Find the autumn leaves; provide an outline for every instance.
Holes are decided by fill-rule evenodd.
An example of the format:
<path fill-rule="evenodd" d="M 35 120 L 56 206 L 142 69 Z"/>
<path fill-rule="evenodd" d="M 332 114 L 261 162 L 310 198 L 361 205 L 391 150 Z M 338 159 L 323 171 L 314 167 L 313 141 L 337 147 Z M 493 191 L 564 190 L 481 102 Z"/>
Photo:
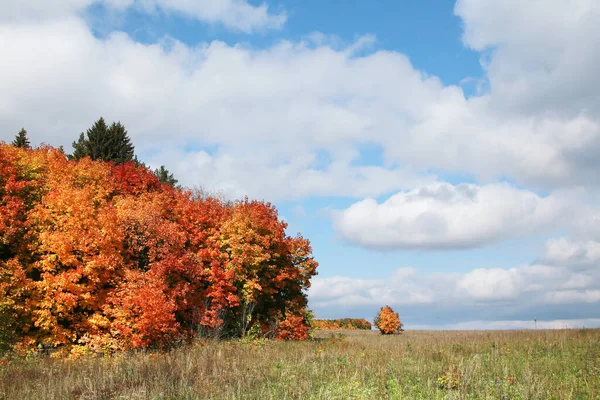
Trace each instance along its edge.
<path fill-rule="evenodd" d="M 0 144 L 0 339 L 23 351 L 40 345 L 70 351 L 106 352 L 141 347 L 167 347 L 177 341 L 188 340 L 200 331 L 212 335 L 240 336 L 248 332 L 284 339 L 300 339 L 308 336 L 305 316 L 306 298 L 304 293 L 316 271 L 317 264 L 313 259 L 309 242 L 301 237 L 288 237 L 274 207 L 267 203 L 247 200 L 230 203 L 203 197 L 163 184 L 148 170 L 130 163 L 116 165 L 84 158 L 78 161 L 68 161 L 63 152 L 45 146 L 34 150 Z"/>

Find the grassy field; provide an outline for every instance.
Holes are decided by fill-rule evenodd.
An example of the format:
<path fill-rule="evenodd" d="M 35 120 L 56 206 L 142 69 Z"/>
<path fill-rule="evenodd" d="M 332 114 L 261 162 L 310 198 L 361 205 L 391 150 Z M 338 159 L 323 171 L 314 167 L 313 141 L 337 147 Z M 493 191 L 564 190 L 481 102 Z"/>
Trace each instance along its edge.
<path fill-rule="evenodd" d="M 544 331 L 409 331 L 393 336 L 383 336 L 375 332 L 316 332 L 316 340 L 303 342 L 235 341 L 196 344 L 179 348 L 166 353 L 133 353 L 113 357 L 61 360 L 40 356 L 4 361 L 0 369 L 0 399 L 320 399 L 600 399 L 600 330 L 553 330 Z"/>

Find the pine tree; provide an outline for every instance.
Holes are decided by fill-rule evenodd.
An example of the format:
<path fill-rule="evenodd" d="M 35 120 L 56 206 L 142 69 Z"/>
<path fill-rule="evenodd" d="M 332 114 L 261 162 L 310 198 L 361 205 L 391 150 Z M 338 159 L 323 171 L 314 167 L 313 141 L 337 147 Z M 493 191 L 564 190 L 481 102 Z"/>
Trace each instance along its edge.
<path fill-rule="evenodd" d="M 102 158 L 106 161 L 111 160 L 118 164 L 135 160 L 134 159 L 134 147 L 124 126 L 120 122 L 114 123 L 108 128 L 108 136 L 109 138 L 108 147 Z"/>
<path fill-rule="evenodd" d="M 16 136 L 14 141 L 12 142 L 13 146 L 23 148 L 31 148 L 30 142 L 28 138 L 27 137 L 27 132 L 23 127 Z"/>
<path fill-rule="evenodd" d="M 112 161 L 118 164 L 134 160 L 134 147 L 131 143 L 130 139 L 124 126 L 119 122 L 107 126 L 103 118 L 100 118 L 85 134 L 81 133 L 77 142 L 73 142 L 74 153 L 68 158 L 78 160 L 84 157 L 88 156 L 95 160 Z"/>
<path fill-rule="evenodd" d="M 178 180 L 174 178 L 173 174 L 168 171 L 164 166 L 165 165 L 161 165 L 161 167 L 154 170 L 154 175 L 158 178 L 161 183 L 165 183 L 175 188 L 178 181 Z"/>

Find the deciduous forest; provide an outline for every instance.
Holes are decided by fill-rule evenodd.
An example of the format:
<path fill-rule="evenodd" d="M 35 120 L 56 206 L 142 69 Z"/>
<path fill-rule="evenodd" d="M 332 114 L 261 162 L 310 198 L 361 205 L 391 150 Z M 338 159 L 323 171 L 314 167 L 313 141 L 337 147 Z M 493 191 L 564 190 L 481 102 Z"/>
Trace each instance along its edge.
<path fill-rule="evenodd" d="M 163 166 L 156 175 L 135 157 L 127 133 L 120 123 L 107 126 L 101 119 L 74 145 L 76 153 L 68 156 L 64 151 L 47 145 L 31 148 L 24 132 L 20 132 L 13 144 L 0 143 L 0 336 L 2 345 L 21 352 L 44 348 L 59 355 L 86 352 L 104 353 L 137 348 L 165 348 L 198 336 L 239 337 L 248 333 L 280 339 L 302 339 L 308 336 L 306 291 L 317 268 L 309 241 L 301 236 L 290 237 L 274 206 L 266 202 L 247 199 L 227 201 L 175 186 L 176 180 Z"/>

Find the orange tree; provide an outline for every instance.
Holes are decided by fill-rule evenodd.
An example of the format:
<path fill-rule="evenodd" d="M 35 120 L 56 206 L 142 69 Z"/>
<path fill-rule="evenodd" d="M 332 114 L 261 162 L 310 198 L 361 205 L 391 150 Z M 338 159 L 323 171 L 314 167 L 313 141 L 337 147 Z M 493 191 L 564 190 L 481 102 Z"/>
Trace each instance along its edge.
<path fill-rule="evenodd" d="M 308 334 L 305 293 L 317 268 L 308 239 L 286 236 L 286 224 L 280 220 L 274 206 L 264 202 L 245 200 L 227 203 L 215 198 L 195 196 L 192 192 L 162 184 L 150 170 L 132 163 L 115 164 L 91 159 L 68 160 L 63 152 L 44 146 L 37 149 L 24 149 L 0 143 L 0 347 L 9 341 L 15 349 L 28 350 L 41 346 L 66 352 L 82 350 L 100 352 L 149 347 L 167 347 L 176 342 L 191 339 L 198 330 L 241 337 L 249 330 L 280 339 L 304 339 Z"/>
<path fill-rule="evenodd" d="M 386 305 L 385 307 L 382 307 L 380 311 L 374 320 L 375 326 L 379 329 L 382 334 L 391 334 L 398 333 L 403 325 L 400 320 L 398 313 L 394 312 L 392 308 Z"/>

